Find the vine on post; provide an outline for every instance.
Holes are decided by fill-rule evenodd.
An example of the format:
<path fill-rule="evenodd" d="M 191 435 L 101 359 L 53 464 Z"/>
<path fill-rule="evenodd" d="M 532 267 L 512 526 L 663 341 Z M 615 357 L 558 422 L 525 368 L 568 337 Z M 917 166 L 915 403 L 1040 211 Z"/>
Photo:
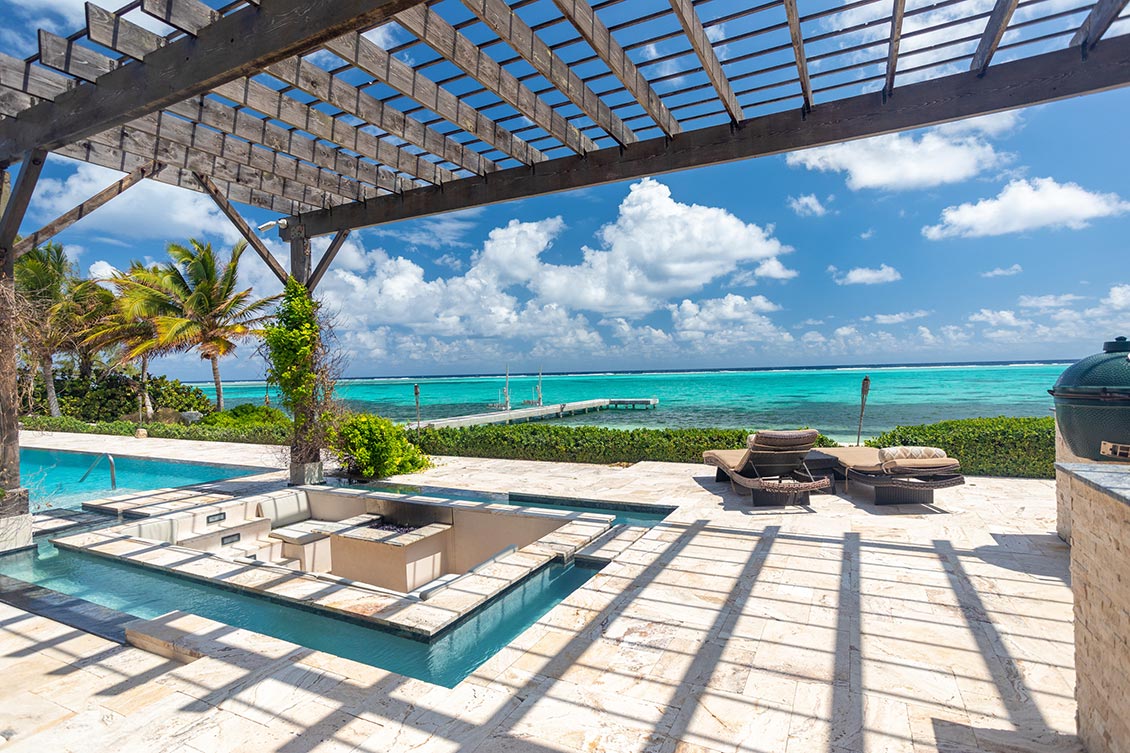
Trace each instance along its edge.
<path fill-rule="evenodd" d="M 319 314 L 320 304 L 314 300 L 306 287 L 291 277 L 287 281 L 275 321 L 264 328 L 264 345 L 269 366 L 266 380 L 281 393 L 283 406 L 292 414 L 294 421 L 291 455 L 292 468 L 297 464 L 318 463 L 333 418 L 333 391 L 336 378 L 335 362 L 325 346 L 322 335 L 325 328 Z"/>

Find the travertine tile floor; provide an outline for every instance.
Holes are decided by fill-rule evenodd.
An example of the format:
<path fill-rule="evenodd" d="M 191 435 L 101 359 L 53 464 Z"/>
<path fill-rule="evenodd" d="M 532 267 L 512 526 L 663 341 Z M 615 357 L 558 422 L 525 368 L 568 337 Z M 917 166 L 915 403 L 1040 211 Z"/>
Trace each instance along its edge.
<path fill-rule="evenodd" d="M 221 646 L 183 667 L 135 648 L 123 648 L 7 607 L 0 613 L 0 734 L 10 739 L 5 750 L 224 751 L 662 751 L 694 753 L 721 751 L 1080 751 L 1074 732 L 1072 613 L 1067 549 L 1055 536 L 1053 482 L 970 479 L 966 486 L 938 492 L 936 507 L 877 507 L 853 497 L 816 496 L 810 508 L 754 510 L 722 485 L 705 466 L 647 463 L 625 468 L 449 458 L 405 481 L 434 485 L 678 504 L 677 512 L 626 549 L 617 560 L 454 689 L 441 688 L 239 630 L 214 629 Z"/>

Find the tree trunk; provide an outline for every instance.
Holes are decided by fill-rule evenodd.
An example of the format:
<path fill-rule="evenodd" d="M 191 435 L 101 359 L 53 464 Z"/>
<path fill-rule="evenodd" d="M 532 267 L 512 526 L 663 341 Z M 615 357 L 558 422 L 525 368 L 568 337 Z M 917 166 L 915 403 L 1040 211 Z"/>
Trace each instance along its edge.
<path fill-rule="evenodd" d="M 142 356 L 141 361 L 140 386 L 141 390 L 141 413 L 144 417 L 145 422 L 151 421 L 153 417 L 153 407 L 148 388 L 148 356 Z"/>
<path fill-rule="evenodd" d="M 78 374 L 81 379 L 86 380 L 90 379 L 93 369 L 93 358 L 91 353 L 80 352 L 77 356 L 78 366 Z"/>
<path fill-rule="evenodd" d="M 45 355 L 41 361 L 41 372 L 45 385 L 45 392 L 48 405 L 49 415 L 53 417 L 59 417 L 61 414 L 55 387 L 53 371 L 53 359 L 51 355 Z"/>
<path fill-rule="evenodd" d="M 16 323 L 16 297 L 14 281 L 14 254 L 5 248 L 0 248 L 0 491 L 18 489 L 20 484 L 19 449 L 17 353 L 19 346 Z M 10 173 L 5 169 L 0 169 L 0 216 L 6 207 L 11 187 Z M 0 505 L 0 517 L 4 516 L 6 509 Z"/>
<path fill-rule="evenodd" d="M 223 389 L 219 369 L 217 356 L 211 356 L 211 362 L 216 393 L 216 411 L 224 411 Z"/>

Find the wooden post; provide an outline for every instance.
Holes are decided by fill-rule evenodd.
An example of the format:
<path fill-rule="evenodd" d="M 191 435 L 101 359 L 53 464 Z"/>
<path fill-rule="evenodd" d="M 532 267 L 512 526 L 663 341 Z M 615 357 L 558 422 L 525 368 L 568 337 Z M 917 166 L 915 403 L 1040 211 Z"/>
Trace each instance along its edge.
<path fill-rule="evenodd" d="M 7 166 L 0 167 L 0 489 L 3 493 L 0 503 L 0 552 L 29 546 L 32 542 L 32 534 L 28 492 L 20 486 L 18 402 L 17 393 L 17 360 L 18 338 L 15 325 L 16 312 L 14 266 L 16 258 L 15 238 L 46 158 L 44 150 L 34 150 L 25 155 L 18 180 L 13 189 Z"/>
<path fill-rule="evenodd" d="M 311 272 L 311 255 L 309 239 L 296 232 L 290 239 L 290 274 L 298 282 L 304 285 L 310 280 Z"/>
<path fill-rule="evenodd" d="M 290 467 L 290 485 L 297 485 L 322 483 L 324 478 L 319 447 L 303 443 L 300 447 L 296 436 L 291 446 Z M 308 284 L 311 277 L 311 255 L 309 239 L 299 232 L 293 235 L 290 240 L 290 276 L 305 287 L 307 296 L 311 296 L 312 292 Z M 294 406 L 296 433 L 299 427 L 317 421 L 318 417 L 311 406 Z"/>

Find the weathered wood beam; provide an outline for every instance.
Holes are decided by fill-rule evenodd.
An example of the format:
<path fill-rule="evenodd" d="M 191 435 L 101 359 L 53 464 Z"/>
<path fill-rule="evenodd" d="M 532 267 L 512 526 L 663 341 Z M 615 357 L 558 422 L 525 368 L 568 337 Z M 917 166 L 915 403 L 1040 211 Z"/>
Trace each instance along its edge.
<path fill-rule="evenodd" d="M 893 93 L 898 61 L 899 51 L 906 0 L 893 0 L 892 17 L 890 29 L 889 44 L 884 89 L 885 94 L 889 97 Z"/>
<path fill-rule="evenodd" d="M 31 200 L 32 195 L 47 158 L 47 151 L 43 149 L 31 149 L 22 159 L 23 164 L 0 217 L 0 253 L 11 254 L 14 262 L 13 252 L 17 234 Z"/>
<path fill-rule="evenodd" d="M 695 53 L 699 59 L 707 76 L 717 93 L 722 103 L 734 122 L 739 123 L 745 118 L 735 94 L 693 5 L 692 0 L 670 0 L 671 5 Z"/>
<path fill-rule="evenodd" d="M 813 108 L 812 89 L 808 69 L 803 36 L 797 5 L 797 0 L 783 0 L 785 8 L 795 60 L 802 92 L 803 106 L 805 113 Z"/>
<path fill-rule="evenodd" d="M 41 228 L 21 238 L 14 246 L 13 250 L 17 258 L 33 248 L 57 235 L 142 180 L 160 170 L 164 166 L 155 162 L 139 168 L 48 223 Z"/>
<path fill-rule="evenodd" d="M 1082 46 L 1086 52 L 1094 47 L 1127 5 L 1127 0 L 1098 0 L 1070 41 L 1070 47 L 1077 47 Z"/>
<path fill-rule="evenodd" d="M 325 252 L 316 266 L 307 283 L 307 288 L 312 292 L 317 286 L 333 262 L 345 241 L 350 234 L 350 230 L 341 230 L 335 234 Z"/>
<path fill-rule="evenodd" d="M 390 192 L 397 192 L 415 187 L 413 182 L 348 153 L 347 149 L 386 164 L 395 169 L 431 182 L 437 179 L 455 179 L 455 174 L 436 168 L 433 164 L 342 121 L 259 84 L 242 88 L 237 80 L 216 91 L 250 109 L 237 109 L 212 97 L 198 96 L 169 107 L 168 111 L 218 130 L 285 153 L 289 156 L 315 164 L 319 174 L 318 185 L 324 185 L 324 172 L 330 170 Z M 92 41 L 137 59 L 165 44 L 166 39 L 111 12 L 87 3 L 88 34 Z M 292 125 L 292 130 L 251 114 L 259 105 L 273 110 L 279 121 Z M 334 145 L 319 142 L 301 133 L 307 132 Z M 187 3 L 169 3 L 168 7 L 179 8 Z"/>
<path fill-rule="evenodd" d="M 580 76 L 563 60 L 502 0 L 463 0 L 465 5 L 486 25 L 536 70 L 552 85 L 585 113 L 593 122 L 607 133 L 618 143 L 624 146 L 638 142 L 638 137 L 608 106 L 606 102 L 581 80 Z"/>
<path fill-rule="evenodd" d="M 585 0 L 554 0 L 555 5 L 577 30 L 597 55 L 640 104 L 666 135 L 673 136 L 682 131 L 681 126 L 669 111 L 658 94 L 628 56 L 597 15 L 595 9 Z"/>
<path fill-rule="evenodd" d="M 309 238 L 300 235 L 296 235 L 290 238 L 290 274 L 299 284 L 307 285 L 311 272 L 311 251 Z"/>
<path fill-rule="evenodd" d="M 970 70 L 978 74 L 983 74 L 988 67 L 997 49 L 1018 4 L 1018 0 L 996 0 L 971 62 Z"/>
<path fill-rule="evenodd" d="M 100 76 L 96 83 L 79 85 L 50 102 L 39 103 L 15 117 L 0 121 L 0 161 L 17 161 L 26 150 L 34 148 L 54 149 L 208 91 L 297 53 L 302 53 L 348 31 L 374 25 L 421 0 L 276 0 L 261 7 L 248 6 L 219 19 L 192 38 L 179 39 L 148 54 L 142 62 L 130 64 Z"/>
<path fill-rule="evenodd" d="M 981 77 L 971 71 L 899 87 L 899 96 L 884 103 L 881 91 L 821 104 L 805 117 L 791 110 L 748 120 L 736 129 L 729 123 L 685 132 L 675 139 L 658 138 L 640 142 L 629 149 L 607 148 L 583 157 L 567 156 L 528 167 L 502 170 L 486 179 L 469 177 L 440 190 L 432 187 L 300 215 L 289 220 L 290 226 L 303 226 L 309 236 L 357 228 L 664 173 L 870 137 L 1109 90 L 1130 85 L 1130 35 L 1102 41 L 1084 61 L 1075 47 L 994 65 L 992 76 Z"/>
<path fill-rule="evenodd" d="M 554 109 L 551 105 L 496 62 L 493 58 L 425 5 L 422 4 L 396 14 L 395 21 L 442 56 L 479 82 L 482 86 L 568 148 L 579 154 L 597 150 L 596 144 Z"/>
<path fill-rule="evenodd" d="M 546 160 L 543 153 L 449 91 L 394 57 L 360 34 L 352 33 L 326 43 L 326 49 L 349 63 L 471 134 L 484 143 L 526 164 Z"/>
<path fill-rule="evenodd" d="M 237 229 L 247 242 L 256 252 L 276 277 L 285 285 L 287 276 L 281 265 L 238 212 L 209 178 L 201 173 L 193 173 L 196 179 L 213 200 L 216 205 Z"/>
<path fill-rule="evenodd" d="M 476 174 L 483 174 L 496 168 L 493 163 L 454 140 L 362 92 L 358 88 L 299 56 L 291 56 L 264 67 L 265 72 L 362 120 L 417 147 Z M 374 135 L 248 78 L 241 78 L 216 88 L 216 93 L 325 140 L 358 152 L 400 171 L 434 184 L 456 179 L 455 174 Z M 189 34 L 203 33 L 207 27 L 195 25 L 189 19 L 212 10 L 198 0 L 143 0 L 142 10 Z M 176 13 L 159 15 L 163 9 L 173 9 Z"/>

